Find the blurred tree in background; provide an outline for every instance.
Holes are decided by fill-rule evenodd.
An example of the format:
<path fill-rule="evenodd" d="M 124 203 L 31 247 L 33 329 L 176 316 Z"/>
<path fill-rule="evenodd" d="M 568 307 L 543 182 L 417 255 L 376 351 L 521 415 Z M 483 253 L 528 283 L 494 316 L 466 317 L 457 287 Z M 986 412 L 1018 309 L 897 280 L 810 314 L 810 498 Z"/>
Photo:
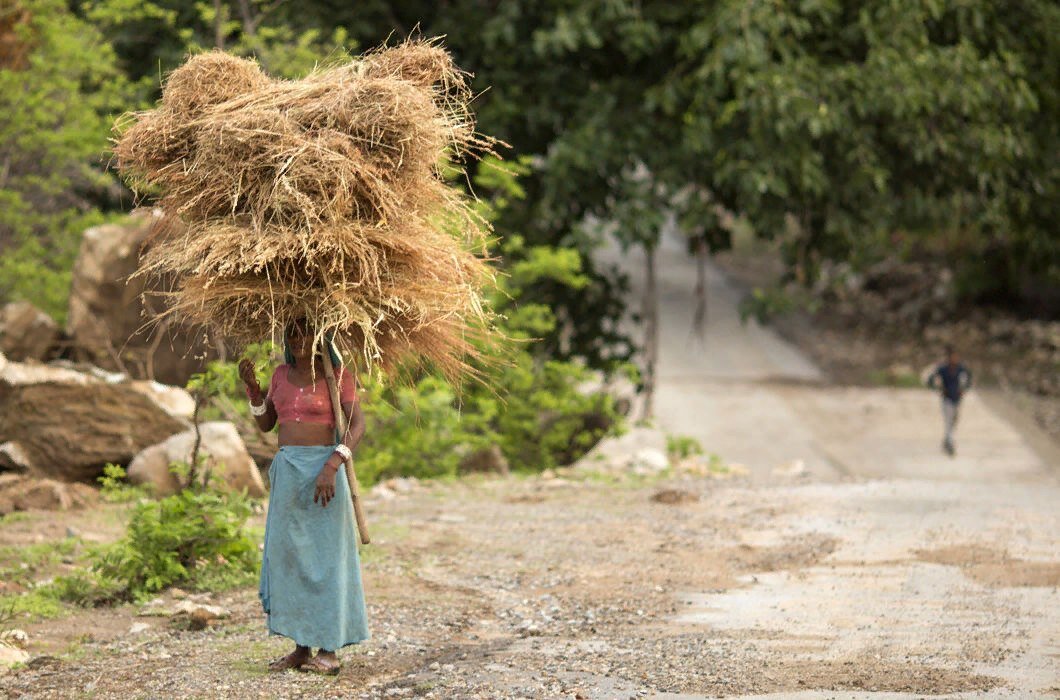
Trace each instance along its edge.
<path fill-rule="evenodd" d="M 68 11 L 65 4 L 56 0 L 38 0 L 30 4 L 0 0 L 0 252 L 0 299 L 25 298 L 36 302 L 61 321 L 65 317 L 70 271 L 84 229 L 102 220 L 103 212 L 121 207 L 120 191 L 114 180 L 104 174 L 102 164 L 113 115 L 140 104 L 136 87 L 119 69 L 114 51 L 99 29 Z"/>
<path fill-rule="evenodd" d="M 1054 315 L 1060 305 L 1060 238 L 1057 234 L 1060 127 L 1060 6 L 1048 0 L 1014 0 L 1005 4 L 976 0 L 716 0 L 708 2 L 609 0 L 479 0 L 364 2 L 257 0 L 92 0 L 76 7 L 48 0 L 1 0 L 0 5 L 0 128 L 3 132 L 0 296 L 33 296 L 55 314 L 61 306 L 60 284 L 26 286 L 25 264 L 43 258 L 58 280 L 84 225 L 130 204 L 102 174 L 110 116 L 156 97 L 160 79 L 189 51 L 215 46 L 257 57 L 274 75 L 297 76 L 320 62 L 414 32 L 441 35 L 484 92 L 477 103 L 481 129 L 505 140 L 533 166 L 521 183 L 527 195 L 502 211 L 497 231 L 520 231 L 527 244 L 588 250 L 609 230 L 626 245 L 652 246 L 660 227 L 658 213 L 630 203 L 631 175 L 647 173 L 660 206 L 668 209 L 699 251 L 729 246 L 729 233 L 716 221 L 719 210 L 741 217 L 760 238 L 781 238 L 792 279 L 811 283 L 827 260 L 862 264 L 894 252 L 935 257 L 954 268 L 964 298 Z M 556 316 L 540 351 L 556 357 L 581 356 L 597 367 L 627 358 L 632 348 L 614 324 L 623 309 L 621 280 L 581 255 L 587 283 L 573 287 L 540 280 L 534 291 Z"/>

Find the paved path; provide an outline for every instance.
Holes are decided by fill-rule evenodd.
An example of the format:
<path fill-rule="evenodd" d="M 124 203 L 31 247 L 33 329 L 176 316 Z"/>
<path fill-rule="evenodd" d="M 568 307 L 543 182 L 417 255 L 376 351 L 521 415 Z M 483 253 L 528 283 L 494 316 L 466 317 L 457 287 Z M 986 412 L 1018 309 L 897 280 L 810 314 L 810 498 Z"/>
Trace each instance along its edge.
<path fill-rule="evenodd" d="M 1005 679 L 1011 686 L 992 690 L 990 697 L 1054 697 L 1060 693 L 1060 491 L 1056 464 L 1047 464 L 1012 425 L 995 413 L 973 390 L 962 404 L 955 459 L 940 452 L 941 419 L 937 396 L 927 390 L 830 386 L 809 360 L 768 328 L 739 321 L 739 294 L 716 268 L 710 267 L 706 339 L 690 337 L 695 267 L 679 240 L 669 238 L 658 253 L 660 288 L 660 356 L 655 421 L 666 431 L 694 437 L 727 462 L 745 464 L 764 501 L 782 497 L 789 510 L 740 535 L 747 545 L 770 546 L 804 535 L 835 537 L 836 548 L 821 564 L 797 571 L 766 571 L 746 577 L 746 586 L 721 592 L 688 590 L 683 593 L 687 608 L 677 621 L 719 631 L 758 632 L 777 658 L 811 659 L 826 665 L 857 658 L 906 659 L 914 656 L 963 661 L 964 668 Z M 639 255 L 619 256 L 612 250 L 601 254 L 629 271 L 635 292 L 639 292 L 643 262 Z M 920 695 L 805 692 L 770 697 L 916 697 Z"/>
<path fill-rule="evenodd" d="M 695 266 L 679 240 L 668 238 L 658 253 L 660 312 L 660 354 L 655 412 L 658 425 L 668 432 L 696 437 L 708 451 L 749 468 L 756 483 L 772 483 L 774 470 L 790 470 L 798 460 L 817 478 L 890 477 L 978 481 L 1035 481 L 1051 470 L 1012 426 L 992 412 L 973 390 L 963 403 L 958 436 L 959 455 L 951 460 L 940 451 L 942 423 L 937 395 L 925 390 L 829 387 L 811 361 L 771 330 L 751 321 L 742 324 L 737 308 L 741 293 L 732 287 L 715 267 L 708 268 L 708 308 L 705 338 L 695 337 L 689 332 L 694 311 Z M 600 259 L 616 262 L 630 274 L 635 294 L 639 294 L 643 262 L 639 251 L 623 257 L 611 249 L 602 253 Z"/>

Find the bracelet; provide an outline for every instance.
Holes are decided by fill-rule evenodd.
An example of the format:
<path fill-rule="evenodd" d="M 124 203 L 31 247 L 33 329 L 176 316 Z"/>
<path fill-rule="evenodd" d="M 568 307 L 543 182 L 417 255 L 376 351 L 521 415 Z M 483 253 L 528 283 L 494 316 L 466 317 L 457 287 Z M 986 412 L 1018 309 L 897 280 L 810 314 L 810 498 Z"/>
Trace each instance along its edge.
<path fill-rule="evenodd" d="M 352 453 L 350 449 L 344 444 L 338 444 L 335 449 L 334 452 L 338 453 L 343 459 L 344 464 L 352 459 Z"/>
<path fill-rule="evenodd" d="M 249 408 L 252 415 L 256 417 L 264 416 L 267 412 L 267 403 L 263 400 L 261 404 L 256 405 L 253 403 L 248 401 Z"/>

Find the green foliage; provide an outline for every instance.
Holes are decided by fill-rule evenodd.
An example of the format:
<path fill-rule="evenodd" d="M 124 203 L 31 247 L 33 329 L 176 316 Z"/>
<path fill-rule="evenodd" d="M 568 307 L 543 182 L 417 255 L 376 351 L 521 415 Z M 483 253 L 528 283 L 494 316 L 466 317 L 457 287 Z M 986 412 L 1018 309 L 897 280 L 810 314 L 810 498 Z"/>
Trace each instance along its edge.
<path fill-rule="evenodd" d="M 356 459 L 357 475 L 362 484 L 369 485 L 382 478 L 393 476 L 439 477 L 456 475 L 463 447 L 481 443 L 481 438 L 471 430 L 478 417 L 462 414 L 455 402 L 453 390 L 442 379 L 427 376 L 414 385 L 388 388 L 369 378 L 363 386 L 361 404 L 366 413 L 367 429 Z"/>
<path fill-rule="evenodd" d="M 206 368 L 203 372 L 192 375 L 185 388 L 205 404 L 201 418 L 205 420 L 227 419 L 244 420 L 249 428 L 252 419 L 250 415 L 244 387 L 238 371 L 238 362 L 226 362 L 215 360 L 208 363 Z M 265 390 L 268 386 L 270 378 L 265 373 L 272 359 L 278 355 L 278 351 L 271 342 L 262 342 L 249 345 L 244 349 L 243 356 L 251 360 L 256 368 L 259 385 Z"/>
<path fill-rule="evenodd" d="M 17 3 L 28 11 L 29 22 L 15 24 L 14 41 L 28 48 L 25 64 L 0 65 L 0 251 L 0 300 L 27 299 L 62 321 L 65 317 L 71 265 L 78 249 L 80 231 L 105 219 L 97 204 L 115 184 L 100 168 L 113 114 L 137 106 L 136 87 L 119 71 L 113 50 L 96 28 L 73 15 L 59 0 L 29 0 Z M 8 3 L 1 13 L 15 13 L 15 6 Z"/>
<path fill-rule="evenodd" d="M 820 303 L 804 288 L 772 286 L 765 288 L 755 288 L 740 301 L 738 308 L 742 321 L 746 323 L 749 319 L 753 318 L 760 323 L 764 323 L 776 318 L 800 311 L 815 312 Z"/>
<path fill-rule="evenodd" d="M 142 486 L 134 486 L 128 482 L 126 471 L 121 465 L 109 463 L 104 466 L 103 476 L 96 478 L 101 487 L 100 494 L 103 500 L 112 503 L 128 503 L 145 497 L 149 495 L 148 489 Z"/>
<path fill-rule="evenodd" d="M 666 449 L 667 455 L 671 463 L 685 459 L 690 457 L 705 454 L 704 450 L 700 442 L 694 438 L 689 436 L 675 435 L 667 435 L 666 442 Z"/>
<path fill-rule="evenodd" d="M 213 489 L 191 487 L 155 502 L 143 501 L 134 506 L 124 539 L 96 551 L 91 573 L 82 576 L 64 579 L 61 584 L 64 597 L 83 602 L 116 599 L 140 599 L 175 584 L 206 589 L 219 585 L 241 585 L 251 581 L 260 563 L 257 547 L 245 531 L 245 523 L 252 511 L 251 503 L 246 497 Z"/>
<path fill-rule="evenodd" d="M 64 607 L 54 586 L 41 586 L 21 594 L 0 596 L 0 608 L 13 617 L 25 617 L 32 621 L 37 621 L 59 617 L 64 613 Z"/>
<path fill-rule="evenodd" d="M 0 580 L 10 583 L 28 585 L 39 575 L 74 553 L 79 543 L 73 537 L 56 542 L 46 542 L 17 546 L 0 546 Z"/>

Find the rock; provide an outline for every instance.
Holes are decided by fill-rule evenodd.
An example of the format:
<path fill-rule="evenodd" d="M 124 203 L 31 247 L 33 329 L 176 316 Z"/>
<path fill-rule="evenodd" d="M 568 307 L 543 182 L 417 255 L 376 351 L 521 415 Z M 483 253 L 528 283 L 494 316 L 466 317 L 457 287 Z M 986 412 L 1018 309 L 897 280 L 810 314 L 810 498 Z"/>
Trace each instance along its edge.
<path fill-rule="evenodd" d="M 185 429 L 187 422 L 172 415 L 126 381 L 111 383 L 86 373 L 67 368 L 8 361 L 0 372 L 0 442 L 16 439 L 18 450 L 8 449 L 7 461 L 20 463 L 25 471 L 36 476 L 68 481 L 94 481 L 108 462 L 127 464 L 140 450 Z"/>
<path fill-rule="evenodd" d="M 796 459 L 788 463 L 775 467 L 772 471 L 773 475 L 784 477 L 801 477 L 810 473 L 804 460 L 800 459 Z"/>
<path fill-rule="evenodd" d="M 263 497 L 266 492 L 258 467 L 247 451 L 235 426 L 230 422 L 218 421 L 200 424 L 201 437 L 200 454 L 207 457 L 206 466 L 215 474 L 222 477 L 223 482 L 229 488 L 236 491 L 246 490 L 252 497 Z M 127 470 L 129 481 L 135 484 L 150 485 L 155 496 L 165 496 L 177 492 L 182 484 L 169 468 L 173 462 L 189 463 L 195 439 L 194 430 L 187 430 L 172 436 L 160 443 L 147 447 L 135 456 Z"/>
<path fill-rule="evenodd" d="M 138 635 L 151 629 L 151 625 L 141 622 L 137 622 L 132 624 L 128 632 L 129 635 Z"/>
<path fill-rule="evenodd" d="M 191 420 L 194 413 L 195 401 L 189 392 L 182 388 L 163 384 L 150 380 L 139 380 L 130 382 L 130 388 L 146 396 L 169 414 L 182 419 Z"/>
<path fill-rule="evenodd" d="M 27 633 L 23 630 L 15 628 L 0 631 L 0 643 L 9 646 L 21 649 L 27 648 L 29 638 Z"/>
<path fill-rule="evenodd" d="M 654 428 L 634 427 L 622 435 L 603 439 L 589 452 L 574 465 L 577 470 L 602 471 L 630 471 L 637 466 L 635 456 L 643 450 L 650 450 L 666 459 L 667 435 L 662 431 Z M 652 458 L 657 460 L 657 456 Z"/>
<path fill-rule="evenodd" d="M 45 360 L 60 341 L 60 331 L 56 323 L 49 315 L 24 300 L 5 304 L 0 310 L 0 349 L 11 361 Z"/>
<path fill-rule="evenodd" d="M 27 476 L 18 476 L 14 479 L 6 479 L 0 483 L 0 515 L 23 510 L 68 510 L 86 507 L 95 504 L 98 499 L 97 492 L 92 488 L 84 484 L 74 483 L 64 483 L 50 479 L 43 479 Z"/>
<path fill-rule="evenodd" d="M 661 450 L 654 448 L 642 448 L 635 453 L 630 463 L 630 468 L 634 473 L 647 474 L 655 474 L 664 471 L 670 467 L 670 463 L 666 453 Z"/>
<path fill-rule="evenodd" d="M 651 500 L 658 503 L 673 505 L 678 505 L 696 502 L 700 499 L 697 494 L 687 491 L 679 489 L 663 489 L 653 494 Z"/>
<path fill-rule="evenodd" d="M 4 644 L 0 644 L 0 666 L 5 667 L 9 667 L 17 664 L 21 664 L 25 663 L 29 660 L 30 656 L 27 652 L 21 649 Z"/>
<path fill-rule="evenodd" d="M 18 442 L 11 441 L 0 444 L 0 471 L 28 472 L 31 466 L 31 461 L 28 455 L 24 449 Z"/>
<path fill-rule="evenodd" d="M 141 211 L 133 214 L 124 222 L 93 227 L 84 232 L 78 257 L 73 267 L 67 330 L 75 345 L 75 356 L 106 368 L 130 372 L 134 377 L 154 379 L 170 384 L 184 385 L 191 374 L 202 370 L 206 361 L 217 356 L 216 348 L 205 341 L 204 334 L 177 325 L 145 327 L 145 305 L 141 293 L 157 291 L 160 283 L 139 278 L 129 279 L 138 267 L 141 251 L 151 232 L 161 219 L 157 211 Z M 155 298 L 146 302 L 153 309 L 160 309 L 163 305 Z"/>
<path fill-rule="evenodd" d="M 230 617 L 230 611 L 222 607 L 186 600 L 182 600 L 173 610 L 173 616 L 186 616 L 189 629 L 196 630 L 205 629 L 213 621 Z"/>
<path fill-rule="evenodd" d="M 490 446 L 470 453 L 459 462 L 459 472 L 464 473 L 493 473 L 508 475 L 510 471 L 509 464 L 498 445 Z"/>

